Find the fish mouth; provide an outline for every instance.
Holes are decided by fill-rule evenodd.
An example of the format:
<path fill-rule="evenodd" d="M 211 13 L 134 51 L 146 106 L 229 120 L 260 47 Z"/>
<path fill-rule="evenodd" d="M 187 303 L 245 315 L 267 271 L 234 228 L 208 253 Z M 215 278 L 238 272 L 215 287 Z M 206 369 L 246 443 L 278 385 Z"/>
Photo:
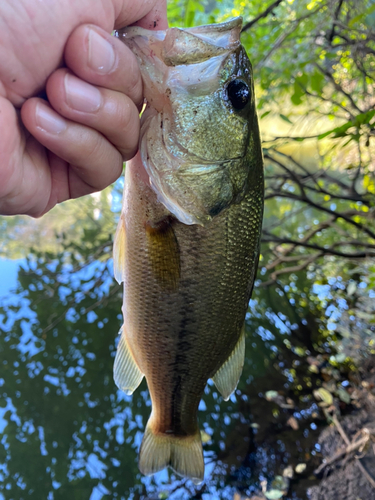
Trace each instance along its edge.
<path fill-rule="evenodd" d="M 197 163 L 192 163 L 187 167 L 183 165 L 178 169 L 178 174 L 183 176 L 186 175 L 194 175 L 198 176 L 217 172 L 221 170 L 229 165 L 235 161 L 240 161 L 245 157 L 243 156 L 237 157 L 213 163 L 207 161 L 196 156 Z"/>
<path fill-rule="evenodd" d="M 184 64 L 192 64 L 196 62 L 201 62 L 213 57 L 233 50 L 240 45 L 240 36 L 242 25 L 242 17 L 236 17 L 225 22 L 213 25 L 206 25 L 189 28 L 172 28 L 162 31 L 151 31 L 138 27 L 128 27 L 116 32 L 116 36 L 120 38 L 141 58 L 145 58 L 154 59 L 155 55 L 161 59 L 168 66 L 178 66 Z M 134 39 L 138 38 L 138 42 Z"/>

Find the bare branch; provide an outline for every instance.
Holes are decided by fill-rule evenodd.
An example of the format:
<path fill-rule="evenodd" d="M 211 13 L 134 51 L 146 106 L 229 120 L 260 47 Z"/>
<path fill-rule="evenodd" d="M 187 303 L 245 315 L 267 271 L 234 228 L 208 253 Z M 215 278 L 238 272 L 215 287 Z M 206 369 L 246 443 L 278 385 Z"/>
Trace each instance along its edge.
<path fill-rule="evenodd" d="M 296 246 L 318 250 L 323 254 L 328 255 L 332 255 L 345 258 L 356 259 L 371 257 L 375 256 L 375 252 L 364 251 L 366 252 L 341 252 L 336 250 L 332 247 L 323 247 L 318 245 L 291 239 L 289 238 L 283 238 L 272 235 L 269 235 L 269 237 L 265 238 L 262 237 L 262 242 L 266 242 L 268 243 L 272 242 L 280 244 L 290 244 Z M 344 246 L 349 245 L 345 242 L 340 244 Z M 375 246 L 370 247 L 375 249 Z M 364 243 L 363 246 L 367 246 Z"/>
<path fill-rule="evenodd" d="M 270 285 L 276 282 L 278 276 L 282 274 L 289 273 L 287 274 L 299 272 L 306 268 L 307 266 L 316 260 L 320 257 L 324 256 L 323 255 L 322 253 L 317 253 L 309 256 L 304 262 L 299 265 L 289 267 L 280 269 L 281 270 L 276 271 L 271 274 L 271 279 L 265 282 L 261 283 L 260 284 L 259 286 L 265 287 Z"/>
<path fill-rule="evenodd" d="M 246 31 L 249 29 L 261 19 L 265 17 L 283 1 L 284 0 L 277 0 L 272 4 L 264 11 L 255 18 L 244 25 L 242 29 L 242 32 Z"/>
<path fill-rule="evenodd" d="M 331 31 L 327 38 L 327 39 L 331 46 L 333 41 L 335 34 L 335 30 L 336 26 L 335 21 L 337 21 L 339 17 L 340 11 L 344 0 L 339 0 L 339 1 L 334 14 L 334 20 Z"/>
<path fill-rule="evenodd" d="M 259 70 L 264 64 L 271 54 L 281 46 L 288 36 L 296 30 L 298 26 L 298 24 L 296 24 L 296 25 L 282 33 L 272 46 L 271 48 L 260 61 L 256 64 L 256 68 Z"/>
<path fill-rule="evenodd" d="M 315 174 L 311 174 L 302 164 L 298 162 L 291 156 L 276 150 L 275 149 L 275 153 L 280 156 L 287 159 L 291 162 L 297 167 L 301 170 L 307 175 L 312 177 L 313 175 L 317 175 Z M 321 175 L 321 172 L 318 172 L 319 176 Z"/>
<path fill-rule="evenodd" d="M 280 166 L 280 168 L 281 168 L 287 172 L 291 179 L 293 179 L 298 186 L 299 186 L 303 199 L 307 199 L 304 189 L 304 188 L 298 176 L 291 170 L 287 167 L 285 165 L 266 153 L 264 155 L 264 159 L 268 159 L 272 161 L 276 164 Z"/>
<path fill-rule="evenodd" d="M 306 94 L 312 97 L 317 98 L 325 102 L 333 103 L 344 111 L 349 114 L 350 119 L 353 120 L 355 116 L 354 115 L 351 111 L 344 107 L 342 104 L 335 100 L 331 98 L 325 98 L 323 95 L 315 94 L 309 91 L 305 88 L 299 83 L 299 84 Z"/>
<path fill-rule="evenodd" d="M 363 113 L 363 109 L 362 111 L 357 105 L 353 99 L 351 95 L 344 91 L 344 90 L 335 80 L 332 74 L 327 70 L 323 68 L 317 63 L 315 61 L 315 65 L 319 70 L 319 71 L 327 77 L 332 83 L 335 88 L 347 98 L 355 110 L 357 110 L 359 113 Z"/>
<path fill-rule="evenodd" d="M 338 417 L 334 414 L 333 413 L 332 418 L 333 422 L 337 428 L 341 436 L 348 448 L 350 447 L 351 443 L 349 439 L 337 418 Z M 366 478 L 369 481 L 373 488 L 375 488 L 375 482 L 374 478 L 370 475 L 364 467 L 362 463 L 358 460 L 357 463 L 358 467 Z"/>
<path fill-rule="evenodd" d="M 356 441 L 338 449 L 336 453 L 331 457 L 325 460 L 314 472 L 315 475 L 319 475 L 324 469 L 346 455 L 363 447 L 369 442 L 371 434 L 365 434 L 362 438 Z M 373 431 L 373 435 L 375 436 L 375 431 Z"/>
<path fill-rule="evenodd" d="M 265 62 L 275 50 L 277 50 L 292 33 L 296 31 L 302 21 L 316 14 L 316 12 L 322 9 L 327 5 L 324 3 L 318 6 L 315 10 L 312 10 L 307 14 L 299 18 L 292 21 L 291 26 L 288 30 L 285 29 L 273 45 L 269 52 L 264 56 L 262 60 L 261 59 L 255 67 L 259 69 Z"/>
<path fill-rule="evenodd" d="M 368 200 L 364 199 L 360 194 L 352 195 L 354 196 L 338 195 L 334 194 L 328 191 L 323 189 L 324 188 L 317 189 L 311 186 L 305 186 L 305 189 L 311 190 L 318 193 L 325 194 L 329 196 L 333 199 L 345 200 L 349 201 L 360 202 L 367 206 L 370 206 L 371 204 Z"/>
<path fill-rule="evenodd" d="M 362 224 L 352 219 L 342 212 L 337 212 L 326 207 L 313 201 L 309 197 L 303 198 L 292 193 L 280 192 L 274 192 L 274 193 L 266 195 L 264 199 L 276 198 L 274 197 L 287 198 L 291 199 L 305 203 L 314 208 L 321 211 L 336 217 L 337 219 L 341 219 L 354 226 L 370 236 L 373 239 L 375 239 L 375 233 L 366 227 Z M 365 213 L 359 213 L 358 211 L 358 215 L 365 216 Z"/>

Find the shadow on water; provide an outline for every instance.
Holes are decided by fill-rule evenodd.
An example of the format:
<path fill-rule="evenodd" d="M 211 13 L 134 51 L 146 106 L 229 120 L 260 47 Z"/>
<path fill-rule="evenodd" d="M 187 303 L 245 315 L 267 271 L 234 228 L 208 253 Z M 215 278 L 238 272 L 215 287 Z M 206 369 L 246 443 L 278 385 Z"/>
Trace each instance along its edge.
<path fill-rule="evenodd" d="M 131 398 L 117 390 L 112 380 L 112 368 L 121 316 L 122 289 L 113 281 L 110 237 L 98 227 L 87 231 L 79 244 L 68 242 L 59 254 L 35 251 L 20 264 L 16 289 L 0 301 L 0 499 L 83 499 L 98 500 L 102 498 L 136 499 L 141 498 L 170 499 L 212 498 L 233 499 L 238 494 L 250 497 L 290 466 L 308 462 L 306 470 L 292 479 L 287 498 L 304 499 L 308 485 L 315 483 L 311 472 L 319 462 L 317 436 L 324 420 L 311 393 L 315 375 L 308 370 L 305 353 L 314 354 L 313 338 L 316 333 L 313 319 L 298 319 L 289 300 L 282 294 L 260 287 L 256 288 L 247 319 L 247 354 L 244 371 L 237 390 L 228 402 L 224 402 L 212 385 L 208 384 L 199 412 L 206 466 L 205 481 L 197 487 L 167 471 L 161 472 L 150 478 L 142 477 L 137 468 L 137 452 L 150 411 L 150 402 L 145 381 Z"/>

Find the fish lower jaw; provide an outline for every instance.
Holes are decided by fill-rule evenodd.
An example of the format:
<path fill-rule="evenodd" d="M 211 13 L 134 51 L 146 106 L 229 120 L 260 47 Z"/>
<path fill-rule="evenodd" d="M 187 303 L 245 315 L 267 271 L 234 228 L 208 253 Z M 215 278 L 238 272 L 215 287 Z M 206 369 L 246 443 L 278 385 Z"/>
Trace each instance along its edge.
<path fill-rule="evenodd" d="M 171 199 L 167 197 L 160 191 L 155 189 L 157 196 L 158 201 L 163 205 L 182 223 L 186 225 L 198 225 L 203 226 L 210 222 L 213 219 L 209 215 L 205 216 L 201 216 L 195 215 L 186 211 Z M 152 179 L 150 178 L 151 187 L 152 185 Z"/>

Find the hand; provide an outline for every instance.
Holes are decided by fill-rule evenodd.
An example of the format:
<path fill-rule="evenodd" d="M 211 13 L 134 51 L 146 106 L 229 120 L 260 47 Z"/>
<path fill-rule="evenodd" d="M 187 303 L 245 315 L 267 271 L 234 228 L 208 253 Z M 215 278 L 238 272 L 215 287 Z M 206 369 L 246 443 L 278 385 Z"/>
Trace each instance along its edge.
<path fill-rule="evenodd" d="M 137 150 L 139 131 L 139 111 L 143 101 L 141 76 L 135 57 L 123 43 L 110 35 L 110 31 L 132 24 L 137 24 L 149 29 L 165 29 L 167 25 L 165 0 L 52 0 L 47 4 L 33 0 L 18 0 L 16 13 L 13 0 L 3 0 L 0 9 L 0 145 L 0 214 L 7 215 L 15 214 L 42 215 L 57 203 L 103 189 L 121 175 L 123 161 L 132 158 Z M 36 96 L 42 91 L 46 91 L 48 102 Z"/>

